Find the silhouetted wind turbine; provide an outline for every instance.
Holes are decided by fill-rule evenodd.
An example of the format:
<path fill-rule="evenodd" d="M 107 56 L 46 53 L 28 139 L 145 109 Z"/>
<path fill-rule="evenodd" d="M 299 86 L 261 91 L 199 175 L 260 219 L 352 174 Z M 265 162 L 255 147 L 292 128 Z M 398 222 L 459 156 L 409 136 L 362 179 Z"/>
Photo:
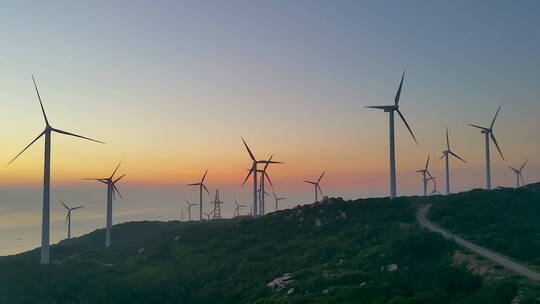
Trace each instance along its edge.
<path fill-rule="evenodd" d="M 394 112 L 397 112 L 400 117 L 414 139 L 415 143 L 418 143 L 409 125 L 405 119 L 403 115 L 399 109 L 399 103 L 404 77 L 405 72 L 403 72 L 400 84 L 397 92 L 395 97 L 395 101 L 394 105 L 384 106 L 367 106 L 367 108 L 381 109 L 389 113 L 389 118 L 390 126 L 389 124 L 390 140 L 390 197 L 392 198 L 396 197 L 397 193 L 396 179 L 395 160 L 395 151 L 394 128 Z"/>
<path fill-rule="evenodd" d="M 502 159 L 504 160 L 504 157 L 498 144 L 493 132 L 493 127 L 500 110 L 501 106 L 500 105 L 495 115 L 489 128 L 482 127 L 477 125 L 469 124 L 470 126 L 481 129 L 481 133 L 485 135 L 485 141 L 486 163 L 486 187 L 489 191 L 492 188 L 491 183 L 491 175 L 490 152 L 490 138 L 492 139 Z"/>
<path fill-rule="evenodd" d="M 525 161 L 522 166 L 518 169 L 508 166 L 508 168 L 512 170 L 516 175 L 516 183 L 517 187 L 520 187 L 520 179 L 522 183 L 522 185 L 525 185 L 525 182 L 523 177 L 522 172 L 528 161 Z"/>
<path fill-rule="evenodd" d="M 240 216 L 240 208 L 247 207 L 244 205 L 242 205 L 238 203 L 236 197 L 234 200 L 235 204 L 236 208 L 235 206 L 235 210 L 234 212 L 235 216 Z"/>
<path fill-rule="evenodd" d="M 451 152 L 449 141 L 448 128 L 446 128 L 446 135 L 447 149 L 444 151 L 442 151 L 442 156 L 438 159 L 440 160 L 445 157 L 445 164 L 446 184 L 446 194 L 449 195 L 450 193 L 450 178 L 449 159 L 449 155 L 451 155 L 464 162 L 465 163 L 467 163 L 464 159 L 459 156 L 452 151 Z"/>
<path fill-rule="evenodd" d="M 71 237 L 71 213 L 74 209 L 75 210 L 85 207 L 83 206 L 81 206 L 70 208 L 62 201 L 60 199 L 60 202 L 64 207 L 67 211 L 67 215 L 65 221 L 68 225 L 68 230 L 67 239 L 70 239 Z"/>
<path fill-rule="evenodd" d="M 314 185 L 315 191 L 315 202 L 318 202 L 318 192 L 322 193 L 321 194 L 322 197 L 323 195 L 323 193 L 320 187 L 320 182 L 323 177 L 325 173 L 324 171 L 318 179 L 317 182 L 309 181 L 305 181 L 303 182 L 308 183 Z"/>
<path fill-rule="evenodd" d="M 260 211 L 261 215 L 265 215 L 265 195 L 262 194 L 268 194 L 265 190 L 265 180 L 267 179 L 273 189 L 273 185 L 271 180 L 267 172 L 268 167 L 272 160 L 273 156 L 274 155 L 272 155 L 267 162 L 264 167 L 263 170 L 259 170 L 257 171 L 261 173 L 261 196 L 260 194 L 261 202 L 261 206 Z"/>
<path fill-rule="evenodd" d="M 194 203 L 190 203 L 186 198 L 186 201 L 188 209 L 188 220 L 191 221 L 191 208 L 192 206 L 196 206 L 198 204 Z"/>
<path fill-rule="evenodd" d="M 275 211 L 278 211 L 278 204 L 280 200 L 283 200 L 287 198 L 283 197 L 278 197 L 274 191 L 273 194 L 273 195 L 275 199 Z"/>
<path fill-rule="evenodd" d="M 107 185 L 107 204 L 106 227 L 106 234 L 105 247 L 109 249 L 111 242 L 112 215 L 112 209 L 113 199 L 116 200 L 116 193 L 122 198 L 123 198 L 121 194 L 115 184 L 127 175 L 124 174 L 114 180 L 114 177 L 122 162 L 121 160 L 113 172 L 110 177 L 102 178 L 88 178 L 84 180 L 95 180 Z"/>
<path fill-rule="evenodd" d="M 208 172 L 208 170 L 207 169 L 201 180 L 202 181 L 198 183 L 188 184 L 190 186 L 199 186 L 200 210 L 200 220 L 204 219 L 203 218 L 203 208 L 202 193 L 203 187 L 210 196 L 210 192 L 209 191 L 204 184 L 204 181 L 206 176 Z"/>
<path fill-rule="evenodd" d="M 427 161 L 424 169 L 422 169 L 415 172 L 420 173 L 422 174 L 423 188 L 424 192 L 424 196 L 427 196 L 427 192 L 428 176 L 431 177 L 432 177 L 431 173 L 430 173 L 428 168 L 429 166 L 430 156 L 428 155 Z"/>
<path fill-rule="evenodd" d="M 34 77 L 32 76 L 33 83 L 39 100 L 42 112 L 46 125 L 44 130 L 27 146 L 6 165 L 8 166 L 12 163 L 33 144 L 41 137 L 45 136 L 44 170 L 43 206 L 42 215 L 42 228 L 41 251 L 40 264 L 48 264 L 50 259 L 49 248 L 50 214 L 50 164 L 51 142 L 51 136 L 52 132 L 76 137 L 104 144 L 103 142 L 54 128 L 50 124 L 46 115 L 44 108 Z"/>
<path fill-rule="evenodd" d="M 258 191 L 257 188 L 258 187 L 257 180 L 257 176 L 258 170 L 257 165 L 261 163 L 267 164 L 265 163 L 281 164 L 282 162 L 269 161 L 263 160 L 257 160 L 252 152 L 243 138 L 241 138 L 248 153 L 252 161 L 252 166 L 248 174 L 242 184 L 242 186 L 246 183 L 252 173 L 253 173 L 253 216 L 258 215 L 257 196 Z"/>
<path fill-rule="evenodd" d="M 432 195 L 440 195 L 441 193 L 437 190 L 437 186 L 436 177 L 431 176 L 431 177 L 427 179 L 430 180 L 433 182 L 433 190 L 429 193 Z"/>

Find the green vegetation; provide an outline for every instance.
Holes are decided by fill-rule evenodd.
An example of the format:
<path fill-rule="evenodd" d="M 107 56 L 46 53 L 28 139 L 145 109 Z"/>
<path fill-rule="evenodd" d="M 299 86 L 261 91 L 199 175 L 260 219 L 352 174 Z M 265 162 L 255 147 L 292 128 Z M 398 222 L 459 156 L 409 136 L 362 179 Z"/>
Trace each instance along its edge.
<path fill-rule="evenodd" d="M 79 238 L 63 242 L 51 248 L 53 264 L 44 266 L 38 265 L 38 250 L 4 258 L 0 262 L 0 303 L 100 303 L 371 303 L 412 304 L 463 303 L 510 303 L 517 293 L 518 285 L 509 279 L 482 284 L 482 278 L 470 274 L 466 268 L 451 266 L 454 244 L 433 233 L 418 228 L 414 219 L 414 203 L 421 199 L 398 198 L 391 201 L 384 199 L 371 199 L 345 202 L 339 198 L 325 204 L 305 206 L 272 214 L 259 219 L 239 219 L 208 222 L 178 223 L 139 222 L 118 225 L 113 228 L 113 247 L 107 250 L 103 249 L 104 231 L 99 230 Z M 286 273 L 292 273 L 293 282 L 278 291 L 265 285 Z"/>
<path fill-rule="evenodd" d="M 500 252 L 517 260 L 540 266 L 540 193 L 538 185 L 528 185 L 530 186 L 516 189 L 500 189 L 489 191 L 475 190 L 446 197 L 440 197 L 431 209 L 430 215 L 431 219 L 447 229 L 471 241 L 483 246 Z"/>

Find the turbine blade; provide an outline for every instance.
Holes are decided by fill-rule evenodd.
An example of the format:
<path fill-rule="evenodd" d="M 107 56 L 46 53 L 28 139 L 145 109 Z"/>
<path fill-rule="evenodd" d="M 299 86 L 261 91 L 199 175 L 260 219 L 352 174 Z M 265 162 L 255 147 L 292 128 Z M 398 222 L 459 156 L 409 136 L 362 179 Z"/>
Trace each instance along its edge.
<path fill-rule="evenodd" d="M 449 138 L 448 129 L 447 127 L 446 129 L 446 136 L 447 146 L 447 150 L 450 150 Z"/>
<path fill-rule="evenodd" d="M 399 103 L 401 93 L 402 89 L 403 80 L 404 80 L 405 71 L 403 71 L 403 72 L 399 87 L 395 97 L 395 105 L 396 107 Z"/>
<path fill-rule="evenodd" d="M 317 182 L 317 185 L 319 183 L 325 174 L 325 171 L 323 171 L 323 172 L 319 178 Z"/>
<path fill-rule="evenodd" d="M 305 181 L 303 182 L 311 184 L 316 185 L 317 183 L 309 181 Z"/>
<path fill-rule="evenodd" d="M 519 173 L 522 183 L 522 185 L 525 186 L 525 182 L 522 174 L 521 172 Z"/>
<path fill-rule="evenodd" d="M 68 211 L 68 212 L 65 219 L 65 223 L 67 223 L 70 216 L 70 211 Z"/>
<path fill-rule="evenodd" d="M 502 159 L 504 160 L 504 157 L 501 150 L 495 137 L 493 133 L 494 132 L 490 132 L 490 136 L 494 143 Z"/>
<path fill-rule="evenodd" d="M 454 152 L 450 151 L 450 154 L 457 158 L 465 163 L 469 163 L 468 162 L 456 154 Z"/>
<path fill-rule="evenodd" d="M 255 157 L 248 146 L 244 139 L 241 137 L 242 140 L 249 154 L 251 159 L 255 162 L 256 161 Z"/>
<path fill-rule="evenodd" d="M 200 185 L 206 190 L 206 192 L 210 195 L 211 195 L 209 191 L 205 185 L 203 184 Z"/>
<path fill-rule="evenodd" d="M 265 172 L 272 160 L 273 156 L 272 154 L 271 156 L 267 162 L 266 163 L 263 169 L 263 172 Z"/>
<path fill-rule="evenodd" d="M 467 124 L 470 126 L 484 130 L 489 130 L 487 128 L 472 124 Z"/>
<path fill-rule="evenodd" d="M 496 113 L 490 126 L 490 129 L 492 129 L 496 120 L 498 115 L 501 108 L 501 104 L 498 108 L 498 109 Z"/>
<path fill-rule="evenodd" d="M 521 172 L 528 162 L 528 161 L 529 160 L 525 161 L 523 165 L 521 166 L 519 171 Z"/>
<path fill-rule="evenodd" d="M 106 143 L 87 137 L 86 137 L 79 135 L 75 134 L 65 131 L 53 128 L 52 129 L 52 130 L 58 133 L 59 133 L 63 134 L 80 138 L 95 142 L 103 144 L 105 144 Z"/>
<path fill-rule="evenodd" d="M 76 207 L 70 209 L 72 210 L 75 210 L 83 208 L 85 206 L 80 206 Z"/>
<path fill-rule="evenodd" d="M 399 109 L 397 111 L 398 115 L 399 115 L 409 131 L 413 138 L 416 144 L 418 144 L 417 140 L 416 140 L 415 136 L 412 131 L 409 125 L 405 119 L 403 115 Z"/>
<path fill-rule="evenodd" d="M 428 155 L 427 162 L 426 163 L 425 170 L 427 170 L 429 165 L 430 157 L 430 155 Z"/>
<path fill-rule="evenodd" d="M 445 156 L 444 152 L 439 159 L 438 160 L 438 161 L 442 160 Z"/>
<path fill-rule="evenodd" d="M 395 108 L 395 106 L 393 105 L 389 106 L 365 106 L 365 108 L 379 109 L 387 111 L 389 111 Z"/>
<path fill-rule="evenodd" d="M 119 191 L 115 184 L 113 183 L 112 185 L 113 189 L 113 193 L 116 191 L 118 195 L 119 195 L 122 200 L 123 198 L 123 197 L 121 193 Z"/>
<path fill-rule="evenodd" d="M 116 173 L 121 164 L 122 164 L 123 160 L 121 160 L 118 164 L 117 166 L 110 177 L 111 180 Z"/>
<path fill-rule="evenodd" d="M 127 175 L 125 174 L 122 175 L 115 180 L 114 181 L 113 183 L 115 184 L 116 183 L 124 177 Z"/>
<path fill-rule="evenodd" d="M 324 196 L 324 195 L 322 191 L 320 186 L 318 185 L 320 184 L 316 184 L 316 186 L 320 193 L 323 198 Z"/>
<path fill-rule="evenodd" d="M 186 184 L 189 186 L 197 186 L 201 184 L 202 183 L 195 183 L 191 184 Z"/>
<path fill-rule="evenodd" d="M 40 95 L 33 75 L 32 74 L 32 78 L 35 89 L 39 100 L 42 112 L 47 126 L 49 126 L 49 122 L 45 112 L 44 108 Z"/>
<path fill-rule="evenodd" d="M 252 168 L 249 172 L 242 184 L 243 187 L 244 185 L 247 181 L 252 173 L 254 169 L 253 166 Z"/>
<path fill-rule="evenodd" d="M 64 206 L 65 209 L 69 210 L 69 206 L 68 208 L 65 203 L 61 200 L 60 199 L 60 203 Z"/>
<path fill-rule="evenodd" d="M 276 200 L 279 200 L 276 194 L 275 193 L 274 191 L 273 194 L 273 195 Z"/>
<path fill-rule="evenodd" d="M 205 173 L 202 178 L 201 183 L 201 184 L 205 182 L 204 181 L 207 175 L 208 171 L 208 168 L 205 172 Z"/>
<path fill-rule="evenodd" d="M 262 173 L 264 174 L 265 177 L 266 175 L 267 180 L 268 180 L 272 188 L 274 188 L 273 184 L 269 176 L 266 172 Z"/>
<path fill-rule="evenodd" d="M 33 144 L 43 135 L 44 135 L 46 131 L 44 131 L 41 133 L 28 145 L 12 159 L 6 166 L 6 167 L 8 166 L 14 161 L 23 153 Z"/>

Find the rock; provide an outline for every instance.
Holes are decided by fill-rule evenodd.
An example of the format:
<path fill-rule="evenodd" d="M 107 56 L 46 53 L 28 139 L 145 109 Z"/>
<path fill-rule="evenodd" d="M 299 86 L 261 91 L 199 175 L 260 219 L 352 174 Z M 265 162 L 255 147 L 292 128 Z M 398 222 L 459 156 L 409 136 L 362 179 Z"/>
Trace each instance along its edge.
<path fill-rule="evenodd" d="M 287 295 L 289 295 L 293 294 L 295 290 L 293 289 L 295 288 L 291 288 L 287 291 Z"/>
<path fill-rule="evenodd" d="M 366 282 L 361 282 L 363 283 L 359 284 L 359 287 L 362 288 L 362 287 L 366 286 L 367 283 Z"/>
<path fill-rule="evenodd" d="M 141 248 L 139 249 L 138 249 L 137 253 L 140 254 L 144 253 L 145 252 L 145 248 Z"/>
<path fill-rule="evenodd" d="M 398 270 L 398 265 L 391 263 L 393 264 L 390 264 L 386 266 L 386 270 L 389 272 L 394 272 Z"/>
<path fill-rule="evenodd" d="M 325 289 L 323 292 L 323 294 L 328 294 L 330 290 L 329 289 Z"/>
<path fill-rule="evenodd" d="M 180 240 L 181 238 L 181 236 L 176 236 L 173 240 L 174 242 L 175 240 L 175 242 Z"/>
<path fill-rule="evenodd" d="M 289 284 L 293 282 L 292 278 L 292 274 L 288 273 L 286 273 L 279 277 L 275 278 L 275 279 L 268 283 L 267 284 L 266 286 L 270 288 L 275 288 L 279 290 L 284 288 L 285 287 Z"/>
<path fill-rule="evenodd" d="M 318 217 L 315 221 L 315 227 L 319 228 L 320 227 L 323 225 L 322 222 L 323 221 L 319 218 Z"/>
<path fill-rule="evenodd" d="M 347 218 L 347 214 L 345 212 L 341 212 L 340 216 L 341 216 L 342 219 L 346 219 Z"/>

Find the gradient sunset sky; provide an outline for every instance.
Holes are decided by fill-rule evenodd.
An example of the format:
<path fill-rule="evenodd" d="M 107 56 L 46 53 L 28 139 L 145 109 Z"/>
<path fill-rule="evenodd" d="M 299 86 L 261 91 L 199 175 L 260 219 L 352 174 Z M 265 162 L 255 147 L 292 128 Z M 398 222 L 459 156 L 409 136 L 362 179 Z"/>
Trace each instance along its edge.
<path fill-rule="evenodd" d="M 391 105 L 403 70 L 407 70 L 400 104 L 420 143 L 416 146 L 401 122 L 396 122 L 398 193 L 409 195 L 421 192 L 420 175 L 414 172 L 422 167 L 429 153 L 436 161 L 444 147 L 444 128 L 448 126 L 453 150 L 469 162 L 468 166 L 452 160 L 453 189 L 460 191 L 484 186 L 484 151 L 482 134 L 466 123 L 488 125 L 499 105 L 503 106 L 494 130 L 507 161 L 503 161 L 492 148 L 494 186 L 513 186 L 515 178 L 505 165 L 517 166 L 529 159 L 524 175 L 527 182 L 540 181 L 540 106 L 540 26 L 538 1 L 86 1 L 15 1 L 1 5 L 0 22 L 2 45 L 0 52 L 0 96 L 2 103 L 0 162 L 6 163 L 43 130 L 44 123 L 30 77 L 34 74 L 52 126 L 108 142 L 102 145 L 54 134 L 52 141 L 52 202 L 60 200 L 85 201 L 88 206 L 79 217 L 100 220 L 86 229 L 103 226 L 105 189 L 81 180 L 86 177 L 106 177 L 120 159 L 125 159 L 121 172 L 129 173 L 120 188 L 127 196 L 117 209 L 120 213 L 140 209 L 140 214 L 123 220 L 151 218 L 159 208 L 168 219 L 176 218 L 185 198 L 195 200 L 197 192 L 184 184 L 198 181 L 207 168 L 209 189 L 221 189 L 226 212 L 231 213 L 233 196 L 248 204 L 251 187 L 239 188 L 250 162 L 239 136 L 243 136 L 259 159 L 273 156 L 286 164 L 269 169 L 277 192 L 289 198 L 282 207 L 290 207 L 312 200 L 312 188 L 301 181 L 314 179 L 324 170 L 328 171 L 322 186 L 327 195 L 351 198 L 388 195 L 388 115 L 378 110 L 364 109 L 366 105 Z M 0 171 L 0 237 L 16 227 L 40 225 L 43 146 L 41 139 L 12 165 Z M 443 162 L 433 162 L 431 171 L 443 182 Z M 63 210 L 55 205 L 52 211 L 59 227 L 63 227 Z M 0 252 L 16 252 L 15 246 L 0 247 Z"/>

